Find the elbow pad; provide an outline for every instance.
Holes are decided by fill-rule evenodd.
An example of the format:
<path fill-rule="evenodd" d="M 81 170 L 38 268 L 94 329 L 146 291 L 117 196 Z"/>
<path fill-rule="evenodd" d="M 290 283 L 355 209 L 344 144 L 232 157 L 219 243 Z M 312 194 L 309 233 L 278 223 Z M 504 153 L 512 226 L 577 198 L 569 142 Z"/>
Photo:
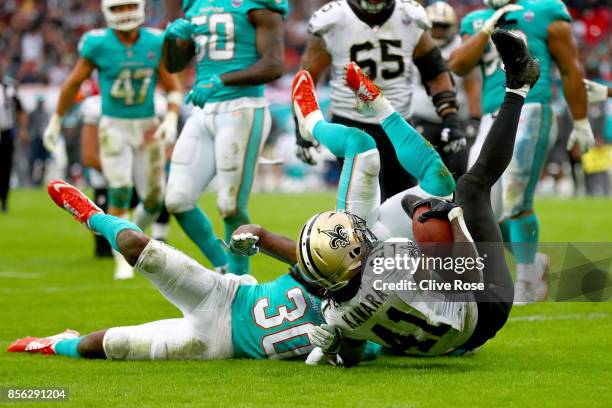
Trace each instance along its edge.
<path fill-rule="evenodd" d="M 429 53 L 419 58 L 414 60 L 414 62 L 420 73 L 424 85 L 431 80 L 435 79 L 441 73 L 449 71 L 448 64 L 444 59 L 438 47 L 434 47 Z"/>

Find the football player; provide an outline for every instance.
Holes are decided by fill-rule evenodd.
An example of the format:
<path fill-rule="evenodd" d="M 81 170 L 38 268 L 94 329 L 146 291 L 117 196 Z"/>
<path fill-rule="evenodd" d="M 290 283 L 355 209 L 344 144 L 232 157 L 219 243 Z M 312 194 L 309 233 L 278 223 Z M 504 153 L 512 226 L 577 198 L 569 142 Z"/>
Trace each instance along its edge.
<path fill-rule="evenodd" d="M 301 62 L 302 68 L 309 71 L 316 84 L 327 68 L 331 67 L 332 122 L 363 129 L 375 139 L 378 148 L 384 158 L 380 174 L 383 200 L 405 190 L 414 185 L 414 181 L 400 164 L 394 153 L 394 148 L 376 120 L 353 109 L 353 94 L 343 85 L 344 69 L 350 61 L 356 62 L 380 85 L 387 98 L 402 117 L 408 118 L 412 99 L 412 74 L 415 65 L 443 123 L 442 149 L 449 154 L 455 154 L 464 149 L 466 144 L 465 134 L 459 122 L 455 91 L 447 65 L 429 33 L 430 23 L 423 7 L 413 0 L 349 0 L 329 2 L 314 13 L 309 22 L 308 30 L 311 35 Z M 311 143 L 297 135 L 297 154 L 303 161 L 313 164 Z"/>
<path fill-rule="evenodd" d="M 414 93 L 410 116 L 411 122 L 419 132 L 434 145 L 456 180 L 467 171 L 468 149 L 456 154 L 448 154 L 443 149 L 443 142 L 441 138 L 444 126 L 441 119 L 437 114 L 425 87 L 422 85 L 420 76 L 417 71 L 414 76 Z M 465 125 L 469 143 L 476 135 L 482 114 L 480 88 L 480 73 L 475 70 L 464 78 L 453 74 L 453 80 L 457 90 L 457 101 L 460 119 Z M 427 15 L 432 24 L 431 35 L 433 41 L 439 47 L 444 59 L 448 60 L 450 53 L 461 44 L 461 39 L 457 32 L 458 28 L 457 17 L 452 7 L 447 3 L 439 1 L 432 4 L 426 8 Z"/>
<path fill-rule="evenodd" d="M 69 77 L 62 87 L 56 110 L 44 133 L 44 142 L 48 150 L 54 151 L 61 129 L 62 116 L 68 111 L 82 82 L 91 76 L 94 70 L 98 70 L 102 107 L 102 117 L 99 124 L 100 132 L 100 155 L 102 170 L 109 187 L 109 214 L 127 219 L 133 186 L 142 200 L 142 205 L 136 208 L 133 219 L 141 228 L 145 228 L 157 218 L 162 207 L 165 184 L 164 167 L 165 163 L 164 144 L 172 144 L 176 138 L 179 109 L 183 98 L 178 78 L 168 72 L 161 60 L 163 33 L 156 29 L 141 27 L 145 20 L 145 0 L 102 0 L 102 8 L 108 28 L 89 31 L 83 36 L 79 45 L 80 58 Z M 168 112 L 161 123 L 156 119 L 154 109 L 154 91 L 159 81 L 167 93 Z M 113 252 L 116 262 L 115 277 L 131 277 L 132 271 L 119 253 Z"/>
<path fill-rule="evenodd" d="M 552 93 L 551 70 L 554 61 L 558 66 L 563 84 L 563 92 L 574 120 L 574 128 L 570 135 L 567 148 L 584 152 L 594 145 L 594 138 L 587 116 L 587 94 L 583 85 L 577 45 L 572 35 L 571 18 L 562 0 L 484 0 L 488 8 L 475 11 L 463 18 L 461 25 L 462 45 L 452 52 L 449 62 L 451 68 L 457 75 L 467 75 L 476 65 L 480 67 L 483 79 L 482 91 L 484 114 L 479 133 L 470 152 L 469 165 L 474 163 L 491 126 L 504 95 L 503 91 L 504 73 L 499 54 L 490 40 L 490 36 L 497 25 L 513 31 L 524 38 L 532 55 L 539 59 L 542 69 L 542 77 L 529 95 L 522 113 L 513 160 L 501 179 L 499 186 L 494 190 L 496 207 L 505 241 L 509 242 L 517 266 L 516 293 L 517 305 L 544 299 L 548 291 L 547 273 L 550 260 L 546 255 L 537 253 L 537 243 L 539 239 L 539 223 L 533 207 L 534 192 L 548 152 L 554 144 L 557 132 L 556 121 L 551 104 Z"/>
<path fill-rule="evenodd" d="M 376 169 L 355 165 L 366 160 L 374 144 L 358 129 L 342 130 L 339 125 L 324 122 L 317 107 L 313 83 L 303 87 L 298 75 L 298 85 L 302 88 L 297 94 L 294 87 L 294 102 L 306 116 L 298 116 L 303 129 L 314 133 L 314 137 L 325 141 L 327 128 L 333 127 L 337 138 L 342 137 L 347 150 L 362 152 L 351 156 L 350 170 L 354 175 L 349 186 L 340 185 L 339 200 L 341 205 L 342 189 L 357 190 L 351 201 L 338 211 L 316 214 L 303 226 L 297 245 L 269 242 L 269 233 L 257 226 L 256 231 L 266 238 L 266 250 L 275 252 L 278 257 L 288 257 L 288 250 L 295 249 L 304 280 L 323 286 L 330 300 L 323 307 L 327 323 L 312 330 L 311 341 L 330 356 L 339 354 L 346 366 L 359 363 L 365 341 L 369 340 L 409 355 L 463 354 L 482 345 L 496 334 L 506 322 L 512 306 L 513 284 L 505 259 L 500 231 L 491 207 L 491 188 L 504 171 L 511 159 L 521 110 L 528 92 L 539 77 L 539 66 L 520 37 L 505 31 L 497 31 L 492 37 L 503 60 L 506 71 L 506 93 L 503 103 L 475 164 L 457 183 L 454 203 L 432 198 L 425 201 L 433 207 L 421 219 L 436 218 L 450 220 L 454 242 L 474 242 L 478 253 L 485 254 L 482 275 L 485 290 L 471 293 L 461 301 L 448 297 L 433 299 L 419 292 L 403 293 L 399 290 L 377 290 L 370 284 L 374 277 L 372 269 L 361 269 L 363 258 L 373 244 L 374 237 L 367 224 L 379 223 L 380 219 L 372 219 L 372 206 L 366 206 L 360 200 L 369 184 L 372 189 L 372 176 Z M 413 132 L 394 110 L 376 85 L 353 64 L 348 64 L 346 82 L 361 101 L 376 113 L 391 140 L 400 138 L 399 134 Z M 403 201 L 409 215 L 423 203 L 409 195 Z M 415 144 L 416 154 L 427 161 L 424 151 Z M 406 135 L 403 144 L 415 142 L 415 138 Z M 423 180 L 420 187 L 432 190 L 431 185 Z M 434 185 L 443 186 L 439 177 Z M 398 216 L 392 222 L 401 222 Z"/>
<path fill-rule="evenodd" d="M 165 201 L 168 209 L 174 215 L 185 232 L 217 270 L 240 274 L 248 274 L 249 260 L 226 253 L 213 231 L 210 221 L 196 202 L 216 174 L 218 183 L 217 206 L 225 223 L 226 239 L 239 226 L 248 222 L 247 204 L 260 152 L 270 130 L 271 120 L 267 102 L 263 96 L 264 84 L 282 76 L 284 57 L 283 20 L 288 8 L 287 0 L 183 0 L 186 19 L 175 20 L 166 28 L 165 61 L 173 73 L 182 70 L 194 55 L 196 60 L 196 81 L 186 100 L 198 107 L 183 128 L 173 154 Z"/>
<path fill-rule="evenodd" d="M 49 184 L 48 192 L 55 203 L 93 231 L 100 234 L 139 271 L 156 286 L 163 296 L 181 311 L 184 317 L 152 322 L 135 326 L 110 328 L 82 336 L 74 330 L 43 338 L 25 337 L 14 342 L 8 348 L 8 352 L 25 352 L 68 356 L 78 358 L 125 360 L 204 360 L 238 358 L 271 359 L 305 358 L 313 348 L 308 336 L 314 327 L 323 323 L 320 295 L 320 288 L 301 281 L 301 277 L 295 270 L 271 282 L 259 285 L 251 275 L 219 274 L 200 265 L 179 251 L 144 235 L 137 226 L 123 219 L 107 215 L 76 188 L 62 181 L 54 181 Z M 266 240 L 274 240 L 275 245 L 295 244 L 271 235 L 262 235 L 263 245 L 267 246 Z M 374 358 L 381 348 L 373 344 L 369 347 L 368 358 Z M 285 261 L 296 264 L 295 252 L 292 248 Z M 241 241 L 239 236 L 233 244 L 240 249 Z"/>

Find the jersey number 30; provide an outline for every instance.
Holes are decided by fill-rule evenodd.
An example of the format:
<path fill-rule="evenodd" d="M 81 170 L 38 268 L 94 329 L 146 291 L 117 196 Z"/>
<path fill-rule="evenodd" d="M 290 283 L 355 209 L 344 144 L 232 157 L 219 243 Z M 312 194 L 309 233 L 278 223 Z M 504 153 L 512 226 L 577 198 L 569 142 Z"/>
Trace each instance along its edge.
<path fill-rule="evenodd" d="M 264 351 L 269 358 L 276 359 L 300 355 L 310 351 L 310 344 L 307 335 L 315 326 L 311 323 L 306 323 L 290 327 L 286 329 L 269 334 L 263 337 L 261 341 Z M 270 307 L 269 300 L 267 297 L 258 300 L 254 306 L 253 313 L 256 324 L 262 328 L 268 330 L 280 326 L 286 322 L 294 322 L 302 318 L 306 313 L 308 305 L 303 292 L 301 288 L 296 287 L 287 291 L 286 296 L 289 301 L 294 304 L 290 308 L 285 305 L 279 306 L 274 313 L 266 314 L 266 310 Z M 302 341 L 298 347 L 292 349 L 286 346 L 286 350 L 281 352 L 277 351 L 278 346 L 283 343 L 299 337 L 305 338 L 306 344 Z"/>

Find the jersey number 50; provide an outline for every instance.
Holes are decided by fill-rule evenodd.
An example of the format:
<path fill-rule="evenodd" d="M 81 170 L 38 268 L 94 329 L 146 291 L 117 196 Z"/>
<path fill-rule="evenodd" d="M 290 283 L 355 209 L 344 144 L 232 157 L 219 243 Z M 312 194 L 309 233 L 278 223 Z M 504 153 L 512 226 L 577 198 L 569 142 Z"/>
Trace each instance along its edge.
<path fill-rule="evenodd" d="M 197 54 L 196 59 L 199 63 L 208 54 L 211 60 L 217 61 L 233 59 L 235 47 L 235 24 L 233 16 L 227 12 L 221 14 L 212 14 L 209 19 L 204 15 L 198 23 L 202 25 L 208 21 L 208 28 L 211 35 L 198 35 L 194 40 L 197 46 Z"/>

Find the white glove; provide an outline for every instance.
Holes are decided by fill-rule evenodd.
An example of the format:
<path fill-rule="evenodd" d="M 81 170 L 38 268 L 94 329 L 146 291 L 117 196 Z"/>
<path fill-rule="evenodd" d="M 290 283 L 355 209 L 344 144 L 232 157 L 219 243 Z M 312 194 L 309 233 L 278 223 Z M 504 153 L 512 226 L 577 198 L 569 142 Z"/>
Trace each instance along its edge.
<path fill-rule="evenodd" d="M 236 255 L 243 256 L 247 257 L 255 255 L 259 252 L 259 248 L 257 244 L 259 240 L 259 237 L 250 233 L 241 233 L 243 234 L 232 235 L 229 245 L 230 252 Z"/>
<path fill-rule="evenodd" d="M 490 36 L 497 26 L 498 22 L 506 13 L 521 10 L 524 8 L 520 5 L 514 4 L 509 4 L 507 5 L 496 10 L 496 11 L 484 24 L 481 31 L 488 36 Z"/>
<path fill-rule="evenodd" d="M 154 139 L 162 139 L 166 146 L 172 145 L 177 139 L 178 113 L 174 111 L 168 111 L 164 119 L 160 125 L 159 125 L 154 134 Z"/>
<path fill-rule="evenodd" d="M 320 326 L 315 326 L 313 330 L 307 334 L 310 340 L 310 341 L 314 346 L 319 347 L 326 353 L 338 353 L 340 348 L 340 344 L 339 329 L 336 328 L 327 324 L 323 324 Z"/>
<path fill-rule="evenodd" d="M 43 134 L 43 144 L 46 149 L 50 152 L 54 152 L 57 146 L 57 144 L 61 131 L 61 127 L 62 117 L 57 114 L 53 114 Z"/>
<path fill-rule="evenodd" d="M 580 146 L 580 153 L 582 154 L 586 152 L 595 145 L 595 141 L 593 133 L 589 122 L 587 118 L 583 119 L 575 120 L 573 129 L 569 137 L 567 145 L 567 150 L 571 150 L 576 145 Z"/>
<path fill-rule="evenodd" d="M 608 97 L 608 87 L 602 84 L 592 81 L 583 78 L 583 81 L 587 90 L 588 103 L 597 103 L 605 101 Z"/>
<path fill-rule="evenodd" d="M 319 365 L 327 365 L 338 366 L 343 364 L 341 357 L 337 355 L 333 355 L 325 354 L 321 348 L 315 347 L 308 356 L 305 362 L 306 365 L 312 365 L 310 366 Z"/>

